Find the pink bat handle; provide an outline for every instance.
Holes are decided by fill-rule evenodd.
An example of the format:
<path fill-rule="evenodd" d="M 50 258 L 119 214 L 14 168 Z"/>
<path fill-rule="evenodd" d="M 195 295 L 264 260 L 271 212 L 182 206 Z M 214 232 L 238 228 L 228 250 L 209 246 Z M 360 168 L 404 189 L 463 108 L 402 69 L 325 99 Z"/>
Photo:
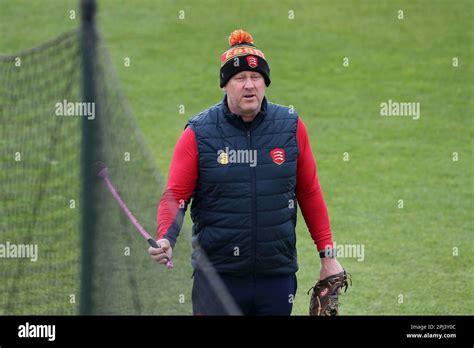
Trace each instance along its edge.
<path fill-rule="evenodd" d="M 153 238 L 150 238 L 147 240 L 151 247 L 152 246 L 154 248 L 160 248 L 160 247 L 157 243 Z M 168 269 L 172 269 L 174 266 L 171 260 L 168 260 L 166 264 L 166 266 Z"/>
<path fill-rule="evenodd" d="M 113 196 L 134 226 L 153 248 L 161 248 L 156 242 L 138 221 L 126 205 L 120 196 L 111 182 L 108 176 L 108 171 L 105 166 L 100 169 L 98 176 L 102 178 L 106 184 L 107 188 L 111 192 Z M 168 260 L 165 266 L 169 269 L 173 268 L 174 266 L 171 260 Z"/>

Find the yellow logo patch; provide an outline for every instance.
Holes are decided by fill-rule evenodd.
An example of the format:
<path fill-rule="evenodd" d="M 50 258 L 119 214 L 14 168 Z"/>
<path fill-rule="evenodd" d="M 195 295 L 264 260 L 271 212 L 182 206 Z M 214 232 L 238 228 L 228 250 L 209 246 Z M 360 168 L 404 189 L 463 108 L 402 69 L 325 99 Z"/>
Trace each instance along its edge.
<path fill-rule="evenodd" d="M 218 163 L 222 164 L 223 165 L 227 165 L 229 163 L 228 154 L 226 152 L 222 152 L 218 157 L 218 160 L 217 158 Z"/>

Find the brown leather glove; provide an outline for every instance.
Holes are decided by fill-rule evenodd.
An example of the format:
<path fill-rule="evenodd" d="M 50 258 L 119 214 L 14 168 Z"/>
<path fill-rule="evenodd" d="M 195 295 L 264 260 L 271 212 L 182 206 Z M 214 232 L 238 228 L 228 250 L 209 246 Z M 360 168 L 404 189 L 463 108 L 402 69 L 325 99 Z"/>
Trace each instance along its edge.
<path fill-rule="evenodd" d="M 340 291 L 345 286 L 345 293 L 349 285 L 352 285 L 351 275 L 344 270 L 342 272 L 328 277 L 322 280 L 318 280 L 314 286 L 308 290 L 308 296 L 311 290 L 313 290 L 311 297 L 309 308 L 309 316 L 336 316 L 339 312 L 339 303 L 338 299 Z"/>

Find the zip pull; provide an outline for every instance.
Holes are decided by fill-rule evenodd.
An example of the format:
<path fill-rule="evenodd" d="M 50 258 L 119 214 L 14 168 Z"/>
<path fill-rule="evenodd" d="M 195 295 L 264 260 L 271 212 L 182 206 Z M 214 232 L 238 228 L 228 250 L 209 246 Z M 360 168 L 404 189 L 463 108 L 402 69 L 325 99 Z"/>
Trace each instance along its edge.
<path fill-rule="evenodd" d="M 250 131 L 248 129 L 247 133 L 247 137 L 250 137 Z"/>

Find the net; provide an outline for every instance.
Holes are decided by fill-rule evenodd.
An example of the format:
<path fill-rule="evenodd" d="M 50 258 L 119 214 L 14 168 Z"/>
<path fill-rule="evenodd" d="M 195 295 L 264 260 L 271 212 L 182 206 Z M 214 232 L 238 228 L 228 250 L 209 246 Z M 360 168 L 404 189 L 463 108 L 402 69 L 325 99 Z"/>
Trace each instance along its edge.
<path fill-rule="evenodd" d="M 81 257 L 81 125 L 84 117 L 100 126 L 100 156 L 108 167 L 110 177 L 128 206 L 144 227 L 155 237 L 156 210 L 163 187 L 162 181 L 119 86 L 118 80 L 103 42 L 99 41 L 95 70 L 97 115 L 81 105 L 81 57 L 80 33 L 76 29 L 38 47 L 10 56 L 0 56 L 1 141 L 0 244 L 0 314 L 77 314 L 79 306 Z M 171 272 L 152 263 L 147 253 L 147 244 L 135 230 L 104 186 L 99 184 L 95 201 L 96 215 L 92 269 L 88 270 L 92 279 L 92 312 L 96 314 L 191 314 L 191 271 L 189 261 L 189 243 L 179 243 L 176 249 L 174 263 L 178 266 Z"/>
<path fill-rule="evenodd" d="M 171 271 L 151 261 L 147 251 L 148 245 L 125 215 L 102 181 L 97 176 L 90 202 L 81 202 L 85 161 L 81 156 L 84 122 L 91 122 L 97 136 L 93 156 L 107 166 L 110 179 L 129 208 L 152 237 L 156 237 L 156 212 L 164 187 L 163 180 L 125 98 L 103 39 L 98 38 L 92 66 L 84 67 L 83 54 L 87 46 L 81 45 L 81 30 L 72 30 L 40 46 L 9 56 L 0 56 L 0 114 L 1 118 L 0 219 L 0 315 L 64 315 L 80 313 L 81 290 L 90 296 L 90 307 L 86 312 L 94 314 L 131 314 L 180 315 L 192 313 L 191 292 L 192 287 L 191 248 L 191 232 L 184 227 L 173 253 L 175 268 Z M 230 315 L 239 313 L 217 274 L 209 266 L 203 272 Z M 86 249 L 81 233 L 85 209 L 90 203 L 93 213 L 90 259 L 85 261 L 81 252 Z M 89 71 L 94 82 L 94 103 L 84 103 L 83 78 L 88 78 Z M 90 286 L 85 285 L 82 269 Z"/>
<path fill-rule="evenodd" d="M 78 31 L 71 31 L 39 47 L 22 52 L 16 55 L 0 57 L 1 166 L 0 171 L 0 258 L 0 314 L 70 314 L 76 312 L 76 299 L 79 286 L 78 260 L 79 233 L 79 207 L 80 143 L 79 120 L 75 118 L 62 118 L 55 115 L 55 104 L 63 99 L 78 100 L 80 87 L 79 36 Z"/>

